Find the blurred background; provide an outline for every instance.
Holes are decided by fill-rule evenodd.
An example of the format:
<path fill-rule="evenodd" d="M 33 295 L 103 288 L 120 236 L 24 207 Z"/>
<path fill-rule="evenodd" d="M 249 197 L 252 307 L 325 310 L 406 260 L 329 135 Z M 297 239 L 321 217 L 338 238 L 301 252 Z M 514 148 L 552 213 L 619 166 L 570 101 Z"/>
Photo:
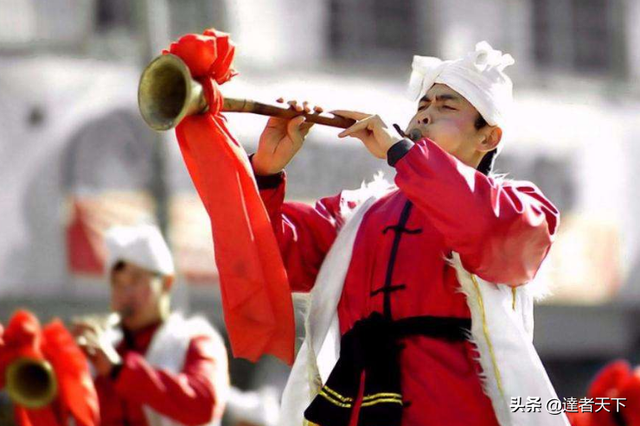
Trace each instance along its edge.
<path fill-rule="evenodd" d="M 516 87 L 512 126 L 506 129 L 506 148 L 498 159 L 497 171 L 535 182 L 563 213 L 559 237 L 539 278 L 549 284 L 555 293 L 536 309 L 536 345 L 560 396 L 582 396 L 591 377 L 603 363 L 618 357 L 640 362 L 640 222 L 640 189 L 634 169 L 640 166 L 640 25 L 640 0 L 277 0 L 0 0 L 0 322 L 5 322 L 17 307 L 31 308 L 42 320 L 107 311 L 108 289 L 102 272 L 104 231 L 112 225 L 155 220 L 167 234 L 180 272 L 173 305 L 187 312 L 202 312 L 224 331 L 208 219 L 187 174 L 172 132 L 157 134 L 146 128 L 136 108 L 137 83 L 142 68 L 176 37 L 212 27 L 229 32 L 238 46 L 235 67 L 241 74 L 222 88 L 224 94 L 271 102 L 278 98 L 306 100 L 329 109 L 351 109 L 380 114 L 387 123 L 406 125 L 416 106 L 404 97 L 413 54 L 455 58 L 474 48 L 481 39 L 514 56 L 516 64 L 508 69 Z M 381 170 L 392 180 L 392 170 L 368 154 L 355 140 L 338 140 L 336 129 L 314 127 L 305 147 L 289 167 L 289 198 L 307 201 L 348 188 L 355 188 Z M 283 385 L 288 368 L 269 358 L 256 365 L 236 359 L 232 363 L 232 380 L 241 390 Z M 229 115 L 230 129 L 251 153 L 267 119 L 258 116 Z"/>

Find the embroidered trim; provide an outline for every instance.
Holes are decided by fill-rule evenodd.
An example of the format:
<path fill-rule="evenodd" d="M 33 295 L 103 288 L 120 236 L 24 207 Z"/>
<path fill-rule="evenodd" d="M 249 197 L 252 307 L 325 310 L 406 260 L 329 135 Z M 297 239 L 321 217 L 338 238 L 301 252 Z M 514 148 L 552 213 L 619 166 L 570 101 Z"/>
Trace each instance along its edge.
<path fill-rule="evenodd" d="M 376 394 L 367 395 L 363 397 L 363 401 L 366 401 L 378 398 L 386 397 L 402 399 L 402 395 L 401 394 L 393 393 L 378 393 Z"/>
<path fill-rule="evenodd" d="M 343 403 L 338 401 L 334 399 L 328 394 L 324 392 L 325 391 L 321 389 L 318 395 L 322 396 L 324 398 L 329 402 L 339 407 L 344 408 L 351 408 L 353 404 L 349 403 Z"/>
<path fill-rule="evenodd" d="M 383 399 L 379 399 L 362 403 L 360 407 L 366 407 L 376 405 L 382 403 L 396 403 L 402 405 L 403 405 L 403 403 L 401 399 L 389 398 L 385 398 Z"/>
<path fill-rule="evenodd" d="M 496 379 L 498 390 L 504 399 L 504 392 L 502 386 L 501 376 L 498 368 L 497 363 L 494 352 L 493 346 L 490 339 L 489 332 L 487 324 L 483 299 L 480 290 L 478 282 L 474 274 L 469 274 L 471 278 L 478 297 L 478 302 L 482 313 L 483 329 L 483 333 L 487 343 Z"/>
<path fill-rule="evenodd" d="M 353 398 L 349 397 L 346 397 L 342 395 L 325 385 L 323 389 L 327 391 L 331 394 L 331 396 L 343 402 L 353 402 Z"/>
<path fill-rule="evenodd" d="M 361 406 L 364 407 L 376 405 L 382 403 L 395 403 L 403 405 L 402 396 L 401 394 L 393 393 L 378 393 L 364 396 L 362 402 Z M 319 393 L 321 396 L 331 403 L 342 408 L 351 408 L 352 404 L 353 398 L 342 396 L 337 392 L 326 386 L 324 386 Z"/>

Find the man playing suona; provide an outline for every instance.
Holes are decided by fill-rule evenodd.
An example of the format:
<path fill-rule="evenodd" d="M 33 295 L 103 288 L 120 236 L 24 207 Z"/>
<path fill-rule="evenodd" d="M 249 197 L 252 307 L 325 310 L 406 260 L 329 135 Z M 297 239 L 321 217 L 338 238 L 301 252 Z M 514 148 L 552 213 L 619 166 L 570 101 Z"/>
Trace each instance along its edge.
<path fill-rule="evenodd" d="M 120 323 L 102 325 L 90 320 L 76 323 L 78 340 L 96 371 L 95 387 L 98 393 L 102 426 L 144 426 L 215 425 L 220 423 L 229 391 L 228 361 L 225 346 L 220 336 L 205 319 L 197 317 L 187 319 L 176 313 L 170 313 L 170 293 L 175 273 L 171 253 L 158 229 L 149 225 L 111 228 L 106 237 L 108 253 L 106 268 L 111 288 L 111 308 L 119 317 Z"/>
<path fill-rule="evenodd" d="M 347 111 L 333 112 L 358 121 L 339 135 L 359 138 L 371 154 L 395 168 L 395 186 L 384 191 L 364 212 L 351 249 L 341 257 L 348 265 L 336 309 L 341 338 L 339 358 L 326 382 L 317 384 L 317 395 L 305 413 L 306 420 L 321 425 L 455 425 L 494 426 L 500 424 L 493 403 L 484 390 L 482 379 L 489 372 L 481 370 L 475 345 L 467 339 L 472 315 L 451 257 L 459 256 L 460 266 L 475 278 L 516 288 L 532 281 L 552 245 L 559 221 L 559 212 L 532 183 L 494 179 L 488 175 L 499 150 L 512 98 L 512 82 L 503 69 L 514 61 L 484 42 L 463 58 L 452 62 L 416 56 L 411 86 L 420 103 L 405 132 L 416 141 L 395 137 L 379 116 Z M 284 169 L 300 149 L 311 125 L 300 116 L 290 120 L 270 118 L 251 161 L 261 195 L 272 222 L 293 291 L 310 291 L 315 285 L 325 258 L 351 217 L 371 191 L 347 191 L 319 200 L 314 207 L 300 203 L 284 202 L 286 179 Z M 295 109 L 309 112 L 309 107 L 292 104 Z"/>

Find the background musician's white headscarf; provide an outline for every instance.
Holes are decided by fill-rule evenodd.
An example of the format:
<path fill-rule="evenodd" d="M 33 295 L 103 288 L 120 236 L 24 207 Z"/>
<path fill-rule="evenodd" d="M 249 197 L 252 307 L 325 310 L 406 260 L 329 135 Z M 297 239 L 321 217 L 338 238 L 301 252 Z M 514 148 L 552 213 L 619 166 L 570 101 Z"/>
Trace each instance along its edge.
<path fill-rule="evenodd" d="M 479 112 L 489 125 L 497 125 L 504 130 L 507 116 L 512 104 L 512 91 L 513 87 L 511 79 L 505 74 L 504 69 L 515 62 L 511 55 L 505 54 L 498 50 L 493 49 L 485 40 L 476 45 L 475 51 L 470 52 L 460 59 L 444 61 L 435 57 L 414 56 L 409 87 L 409 94 L 413 101 L 421 99 L 434 84 L 439 83 L 444 84 L 457 92 L 470 102 Z M 497 148 L 500 152 L 502 144 Z"/>
<path fill-rule="evenodd" d="M 106 265 L 106 270 L 108 274 L 118 261 L 124 261 L 129 262 L 153 272 L 159 273 L 165 276 L 169 276 L 174 275 L 175 269 L 171 253 L 162 235 L 157 227 L 145 224 L 134 226 L 119 226 L 111 228 L 107 233 L 105 240 L 107 248 L 108 254 Z"/>

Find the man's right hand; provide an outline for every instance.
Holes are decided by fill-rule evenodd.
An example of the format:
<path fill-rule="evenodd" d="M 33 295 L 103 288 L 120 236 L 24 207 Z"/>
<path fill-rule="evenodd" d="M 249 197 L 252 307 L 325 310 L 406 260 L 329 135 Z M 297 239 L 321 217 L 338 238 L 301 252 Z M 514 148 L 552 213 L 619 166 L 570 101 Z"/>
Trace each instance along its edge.
<path fill-rule="evenodd" d="M 270 118 L 260 138 L 258 149 L 252 160 L 253 169 L 257 175 L 265 176 L 278 173 L 283 170 L 303 145 L 304 140 L 314 123 L 306 122 L 305 117 L 301 115 L 292 119 L 285 119 L 274 117 Z M 312 111 L 306 102 L 299 106 L 296 101 L 289 101 L 288 103 L 292 109 L 301 113 L 303 112 L 308 113 Z M 317 114 L 324 112 L 321 107 L 316 106 L 313 111 Z M 281 98 L 276 101 L 282 103 L 285 101 Z"/>
<path fill-rule="evenodd" d="M 85 322 L 76 319 L 73 323 L 72 333 L 78 345 L 93 365 L 96 371 L 99 376 L 108 376 L 116 365 L 122 364 L 122 359 L 106 336 L 103 328 L 89 321 Z"/>

